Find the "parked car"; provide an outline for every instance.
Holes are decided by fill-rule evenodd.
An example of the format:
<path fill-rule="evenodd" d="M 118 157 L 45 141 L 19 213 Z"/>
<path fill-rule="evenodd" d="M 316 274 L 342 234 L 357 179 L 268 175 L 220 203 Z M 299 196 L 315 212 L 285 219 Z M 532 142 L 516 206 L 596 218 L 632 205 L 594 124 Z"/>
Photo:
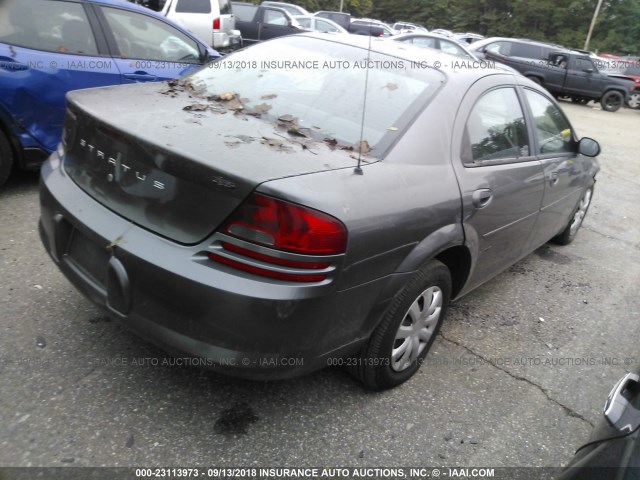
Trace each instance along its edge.
<path fill-rule="evenodd" d="M 452 39 L 435 34 L 414 32 L 415 33 L 409 33 L 397 35 L 390 38 L 390 40 L 407 44 L 412 44 L 417 46 L 431 48 L 464 58 L 475 60 L 477 59 L 463 46 L 456 41 Z"/>
<path fill-rule="evenodd" d="M 311 31 L 315 31 L 325 33 L 349 33 L 349 32 L 331 20 L 313 16 L 294 16 L 295 20 L 304 28 Z"/>
<path fill-rule="evenodd" d="M 162 80 L 176 77 L 218 56 L 217 52 L 199 41 L 191 34 L 164 17 L 150 10 L 127 2 L 114 0 L 6 0 L 0 4 L 0 186 L 7 178 L 13 165 L 24 168 L 37 168 L 51 152 L 55 150 L 60 140 L 65 109 L 65 94 L 70 90 L 116 84 Z"/>
<path fill-rule="evenodd" d="M 190 31 L 205 43 L 220 51 L 227 51 L 239 48 L 243 45 L 240 31 L 236 29 L 235 18 L 231 9 L 230 0 L 167 0 L 161 13 Z"/>
<path fill-rule="evenodd" d="M 487 52 L 497 53 L 504 56 L 511 56 L 523 58 L 540 60 L 547 59 L 552 52 L 565 48 L 559 45 L 540 42 L 524 39 L 519 39 L 499 37 L 493 37 L 482 40 L 478 40 L 468 47 L 471 52 L 478 58 L 483 59 Z"/>
<path fill-rule="evenodd" d="M 414 32 L 428 33 L 428 29 L 427 29 L 421 25 L 416 24 L 407 22 L 395 22 L 391 27 L 395 34 Z"/>
<path fill-rule="evenodd" d="M 598 480 L 605 479 L 636 480 L 640 471 L 640 370 L 625 374 L 612 389 L 606 401 L 602 417 L 594 428 L 588 442 L 579 448 L 574 458 L 556 480 Z"/>
<path fill-rule="evenodd" d="M 446 37 L 452 37 L 455 35 L 450 30 L 442 29 L 434 29 L 436 30 L 432 30 L 431 33 L 440 35 Z"/>
<path fill-rule="evenodd" d="M 615 112 L 623 106 L 629 94 L 635 87 L 634 82 L 628 79 L 617 79 L 599 72 L 589 56 L 581 52 L 565 50 L 552 52 L 546 60 L 533 61 L 529 59 L 511 55 L 507 56 L 488 50 L 484 59 L 497 61 L 515 69 L 533 81 L 541 85 L 557 96 L 567 96 L 579 103 L 586 103 L 590 100 L 599 101 L 605 111 Z"/>
<path fill-rule="evenodd" d="M 349 27 L 349 32 L 354 34 L 381 37 L 388 37 L 394 35 L 394 33 L 388 25 L 380 21 L 371 19 L 352 19 L 351 23 Z"/>
<path fill-rule="evenodd" d="M 278 7 L 283 9 L 287 11 L 292 17 L 299 16 L 311 16 L 311 14 L 306 10 L 304 8 L 294 4 L 282 2 L 265 0 L 261 2 L 261 5 L 266 6 Z"/>
<path fill-rule="evenodd" d="M 497 70 L 445 68 L 450 56 L 430 50 L 429 65 L 440 60 L 444 68 L 409 68 L 425 59 L 426 50 L 360 36 L 310 33 L 274 39 L 231 54 L 215 68 L 201 69 L 169 83 L 70 92 L 63 144 L 42 168 L 40 235 L 53 261 L 80 291 L 114 318 L 156 344 L 226 373 L 251 378 L 286 378 L 331 365 L 345 365 L 370 389 L 398 386 L 417 372 L 444 319 L 450 300 L 466 294 L 552 238 L 564 245 L 575 239 L 592 198 L 599 146 L 595 139 L 579 138 L 553 97 L 536 83 Z"/>
<path fill-rule="evenodd" d="M 612 68 L 605 73 L 615 78 L 625 78 L 634 82 L 634 90 L 628 95 L 627 104 L 630 108 L 636 109 L 640 109 L 640 58 L 625 58 L 618 60 L 610 60 L 604 64 Z M 596 65 L 600 65 L 601 63 L 596 62 Z"/>
<path fill-rule="evenodd" d="M 453 36 L 458 42 L 464 45 L 469 45 L 485 38 L 483 35 L 472 33 L 454 33 Z"/>
<path fill-rule="evenodd" d="M 242 2 L 232 2 L 233 11 L 236 17 L 236 24 L 242 35 L 243 41 L 247 45 L 282 36 L 290 35 L 307 31 L 284 9 L 277 7 L 258 5 Z"/>
<path fill-rule="evenodd" d="M 351 16 L 349 13 L 332 11 L 318 11 L 314 13 L 314 17 L 326 18 L 332 20 L 346 30 L 349 30 L 351 22 Z"/>

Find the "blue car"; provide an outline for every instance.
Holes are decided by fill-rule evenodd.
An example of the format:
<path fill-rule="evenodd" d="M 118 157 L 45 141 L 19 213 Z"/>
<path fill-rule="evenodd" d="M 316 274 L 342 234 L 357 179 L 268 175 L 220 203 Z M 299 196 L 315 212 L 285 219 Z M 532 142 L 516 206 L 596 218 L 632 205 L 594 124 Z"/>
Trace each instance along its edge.
<path fill-rule="evenodd" d="M 120 0 L 5 0 L 0 3 L 0 186 L 5 182 L 14 164 L 23 168 L 36 168 L 55 150 L 61 138 L 65 106 L 65 94 L 71 90 L 139 82 L 159 81 L 177 77 L 220 55 L 187 31 L 164 17 L 146 8 Z"/>

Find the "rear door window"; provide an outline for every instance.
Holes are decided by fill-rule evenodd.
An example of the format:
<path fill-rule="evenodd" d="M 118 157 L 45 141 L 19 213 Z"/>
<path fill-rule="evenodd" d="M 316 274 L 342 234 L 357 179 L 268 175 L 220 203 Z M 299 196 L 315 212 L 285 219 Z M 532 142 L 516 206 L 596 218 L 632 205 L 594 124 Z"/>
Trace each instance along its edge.
<path fill-rule="evenodd" d="M 486 160 L 513 159 L 529 156 L 529 143 L 523 111 L 514 88 L 493 89 L 481 97 L 474 106 L 466 123 L 462 149 L 464 164 L 470 164 Z"/>
<path fill-rule="evenodd" d="M 436 42 L 434 38 L 426 37 L 414 37 L 410 39 L 409 38 L 408 42 L 411 43 L 421 46 L 433 48 L 436 48 Z"/>
<path fill-rule="evenodd" d="M 87 18 L 82 4 L 58 1 L 38 0 L 22 1 L 13 0 L 0 3 L 0 16 L 9 20 L 0 24 L 0 42 L 32 49 L 70 54 L 91 55 L 98 55 L 98 50 L 93 32 Z"/>
<path fill-rule="evenodd" d="M 511 49 L 510 56 L 539 59 L 543 58 L 542 54 L 542 50 L 540 46 L 528 44 L 518 43 L 513 42 Z"/>

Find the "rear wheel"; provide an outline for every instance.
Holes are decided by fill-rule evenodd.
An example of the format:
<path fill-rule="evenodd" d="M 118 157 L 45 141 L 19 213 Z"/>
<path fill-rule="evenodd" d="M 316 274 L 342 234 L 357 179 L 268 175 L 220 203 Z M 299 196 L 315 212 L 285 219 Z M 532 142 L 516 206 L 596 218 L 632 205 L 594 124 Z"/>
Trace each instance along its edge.
<path fill-rule="evenodd" d="M 601 104 L 603 109 L 610 112 L 614 112 L 620 109 L 624 102 L 624 97 L 620 92 L 611 90 L 607 92 L 602 96 L 601 100 Z"/>
<path fill-rule="evenodd" d="M 562 245 L 566 245 L 572 242 L 575 238 L 583 222 L 591 202 L 593 191 L 593 185 L 585 190 L 578 204 L 575 208 L 564 230 L 552 239 L 553 242 Z"/>
<path fill-rule="evenodd" d="M 13 163 L 13 153 L 11 147 L 7 138 L 1 130 L 0 133 L 0 187 L 4 184 L 10 174 Z"/>
<path fill-rule="evenodd" d="M 370 389 L 383 390 L 402 384 L 415 374 L 429 350 L 444 319 L 449 303 L 451 292 L 451 277 L 448 268 L 440 262 L 433 260 L 418 270 L 392 302 L 382 321 L 375 330 L 358 357 L 352 359 L 350 372 Z"/>

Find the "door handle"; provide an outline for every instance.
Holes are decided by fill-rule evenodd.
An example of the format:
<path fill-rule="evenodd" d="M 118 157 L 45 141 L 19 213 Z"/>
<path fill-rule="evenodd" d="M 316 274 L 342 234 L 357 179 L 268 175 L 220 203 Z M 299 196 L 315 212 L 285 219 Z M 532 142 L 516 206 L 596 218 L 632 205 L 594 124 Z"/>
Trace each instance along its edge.
<path fill-rule="evenodd" d="M 124 74 L 124 78 L 138 82 L 149 82 L 156 81 L 158 77 L 156 75 L 152 75 L 145 72 L 136 72 L 132 73 Z"/>
<path fill-rule="evenodd" d="M 483 189 L 479 189 L 473 192 L 472 197 L 472 203 L 475 208 L 481 209 L 487 206 L 491 202 L 493 195 L 490 189 L 485 188 Z"/>
<path fill-rule="evenodd" d="M 550 186 L 554 186 L 558 183 L 559 179 L 559 175 L 557 171 L 551 172 L 549 179 Z"/>

